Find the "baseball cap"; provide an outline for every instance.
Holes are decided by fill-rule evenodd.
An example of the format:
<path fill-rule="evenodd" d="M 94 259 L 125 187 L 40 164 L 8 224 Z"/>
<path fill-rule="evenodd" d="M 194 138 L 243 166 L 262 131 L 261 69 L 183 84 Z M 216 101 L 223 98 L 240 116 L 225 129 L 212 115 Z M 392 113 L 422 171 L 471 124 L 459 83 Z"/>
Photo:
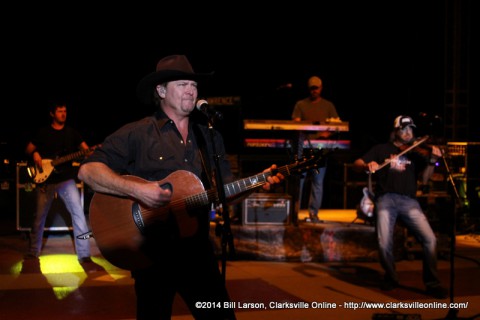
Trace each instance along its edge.
<path fill-rule="evenodd" d="M 313 76 L 309 78 L 308 83 L 308 88 L 315 87 L 322 87 L 322 81 L 319 77 L 315 76 Z"/>
<path fill-rule="evenodd" d="M 396 129 L 401 128 L 399 129 L 404 129 L 404 128 L 409 126 L 417 128 L 416 127 L 416 125 L 414 123 L 412 118 L 408 116 L 401 115 L 397 117 L 396 116 L 394 123 L 394 128 Z"/>

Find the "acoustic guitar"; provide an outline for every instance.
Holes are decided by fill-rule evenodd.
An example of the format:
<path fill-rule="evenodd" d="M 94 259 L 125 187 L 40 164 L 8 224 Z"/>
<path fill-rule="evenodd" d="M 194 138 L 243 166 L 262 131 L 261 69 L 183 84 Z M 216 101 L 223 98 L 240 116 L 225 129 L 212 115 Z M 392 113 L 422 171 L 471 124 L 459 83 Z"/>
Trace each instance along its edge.
<path fill-rule="evenodd" d="M 96 192 L 91 199 L 89 215 L 93 236 L 102 255 L 112 264 L 122 269 L 133 270 L 146 267 L 152 263 L 141 249 L 146 240 L 144 235 L 146 228 L 154 228 L 173 215 L 178 228 L 180 237 L 189 237 L 197 231 L 198 224 L 197 217 L 189 213 L 193 209 L 202 207 L 218 201 L 217 189 L 205 190 L 201 181 L 196 175 L 188 171 L 179 170 L 172 173 L 162 180 L 158 181 L 159 186 L 170 189 L 172 193 L 172 200 L 168 205 L 158 208 L 150 208 L 143 205 L 135 199 Z M 224 190 L 227 198 L 235 197 L 249 190 L 255 189 L 267 183 L 267 178 L 279 172 L 286 177 L 295 173 L 300 173 L 306 170 L 317 168 L 322 156 L 317 154 L 292 164 L 277 168 L 274 172 L 264 172 L 224 185 Z M 145 183 L 151 182 L 132 175 L 126 175 L 125 178 Z"/>

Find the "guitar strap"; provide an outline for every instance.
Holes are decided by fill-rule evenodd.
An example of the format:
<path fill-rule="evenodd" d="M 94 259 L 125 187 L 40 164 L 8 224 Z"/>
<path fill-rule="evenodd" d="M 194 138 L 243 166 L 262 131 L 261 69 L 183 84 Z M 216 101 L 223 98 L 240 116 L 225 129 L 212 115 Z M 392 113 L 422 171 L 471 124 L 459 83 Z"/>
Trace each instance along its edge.
<path fill-rule="evenodd" d="M 215 186 L 213 182 L 213 178 L 210 173 L 213 173 L 210 163 L 207 159 L 208 159 L 208 154 L 206 140 L 205 136 L 197 123 L 193 125 L 193 131 L 197 141 L 197 144 L 200 150 L 200 156 L 203 168 L 201 180 L 208 183 L 207 190 Z"/>

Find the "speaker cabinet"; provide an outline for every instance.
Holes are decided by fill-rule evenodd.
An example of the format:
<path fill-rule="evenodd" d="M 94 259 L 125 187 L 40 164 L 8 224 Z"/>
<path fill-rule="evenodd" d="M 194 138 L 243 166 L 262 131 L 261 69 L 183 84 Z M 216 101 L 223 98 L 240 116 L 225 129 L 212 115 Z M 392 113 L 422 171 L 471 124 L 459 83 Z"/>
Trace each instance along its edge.
<path fill-rule="evenodd" d="M 16 229 L 20 231 L 30 231 L 32 222 L 36 209 L 36 188 L 38 187 L 29 177 L 27 171 L 27 162 L 18 162 L 16 170 Z M 44 230 L 47 231 L 67 231 L 72 230 L 72 224 L 71 217 L 60 197 L 55 197 L 47 217 Z M 82 207 L 84 203 L 84 193 L 83 182 L 78 182 L 77 186 L 80 192 Z"/>
<path fill-rule="evenodd" d="M 253 224 L 278 225 L 286 225 L 290 223 L 291 201 L 291 196 L 286 194 L 272 193 L 254 193 L 243 200 L 243 217 L 242 222 L 247 225 Z"/>

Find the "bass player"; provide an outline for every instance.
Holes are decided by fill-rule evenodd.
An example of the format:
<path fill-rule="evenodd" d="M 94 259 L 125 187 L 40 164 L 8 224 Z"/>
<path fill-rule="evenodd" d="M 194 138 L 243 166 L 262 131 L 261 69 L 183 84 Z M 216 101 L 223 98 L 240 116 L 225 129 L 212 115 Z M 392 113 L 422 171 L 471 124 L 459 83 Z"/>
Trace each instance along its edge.
<path fill-rule="evenodd" d="M 87 237 L 83 237 L 89 233 L 89 229 L 83 208 L 79 191 L 76 185 L 77 168 L 72 165 L 72 161 L 66 161 L 54 169 L 49 165 L 56 157 L 65 156 L 71 160 L 80 160 L 66 155 L 85 155 L 90 152 L 90 148 L 76 129 L 66 125 L 67 113 L 67 104 L 63 101 L 56 101 L 50 104 L 50 113 L 51 121 L 50 125 L 40 128 L 27 144 L 25 153 L 33 158 L 34 164 L 29 170 L 34 181 L 37 176 L 43 175 L 42 182 L 36 184 L 36 211 L 34 215 L 31 228 L 29 250 L 24 258 L 38 258 L 42 250 L 44 227 L 53 201 L 57 195 L 64 203 L 67 210 L 71 216 L 72 221 L 75 249 L 79 263 L 91 263 L 90 243 Z"/>

